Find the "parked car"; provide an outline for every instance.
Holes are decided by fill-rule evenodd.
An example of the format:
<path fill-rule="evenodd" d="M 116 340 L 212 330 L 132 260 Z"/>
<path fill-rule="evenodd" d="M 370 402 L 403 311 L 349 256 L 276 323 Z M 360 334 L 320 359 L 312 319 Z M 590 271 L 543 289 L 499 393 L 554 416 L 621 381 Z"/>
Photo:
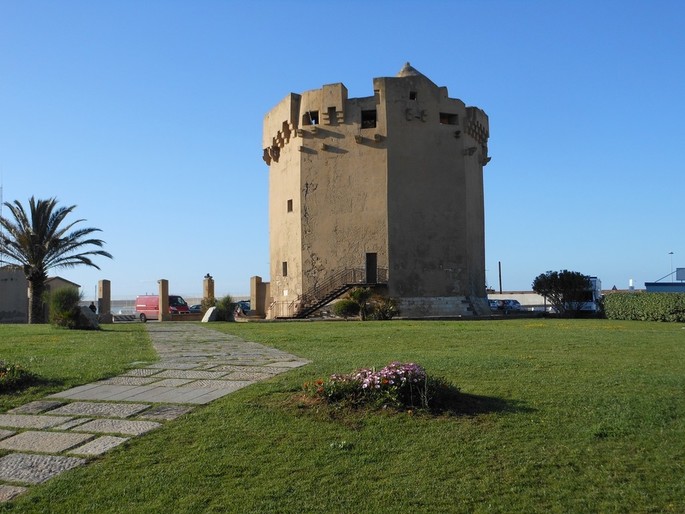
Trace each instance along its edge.
<path fill-rule="evenodd" d="M 502 299 L 500 300 L 489 300 L 490 309 L 507 313 L 511 311 L 522 311 L 523 307 L 518 300 L 510 299 Z"/>
<path fill-rule="evenodd" d="M 202 306 L 199 304 L 193 304 L 195 305 L 191 305 L 189 308 L 190 313 L 202 313 Z"/>
<path fill-rule="evenodd" d="M 142 295 L 137 297 L 135 306 L 136 312 L 139 316 L 140 321 L 145 322 L 149 320 L 154 320 L 159 318 L 159 297 L 156 295 Z M 187 304 L 181 296 L 175 295 L 169 295 L 169 314 L 186 314 L 190 312 Z"/>

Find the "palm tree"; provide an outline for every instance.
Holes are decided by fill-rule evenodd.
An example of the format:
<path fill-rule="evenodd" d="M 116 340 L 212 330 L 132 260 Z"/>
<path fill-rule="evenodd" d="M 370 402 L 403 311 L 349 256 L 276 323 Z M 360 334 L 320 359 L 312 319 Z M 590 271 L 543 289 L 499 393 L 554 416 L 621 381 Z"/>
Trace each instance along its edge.
<path fill-rule="evenodd" d="M 102 247 L 105 241 L 89 237 L 95 232 L 100 232 L 98 228 L 80 228 L 68 233 L 76 224 L 86 220 L 80 219 L 62 226 L 65 219 L 77 206 L 57 207 L 57 200 L 53 198 L 45 200 L 36 200 L 32 196 L 29 201 L 30 218 L 20 202 L 16 200 L 12 203 L 5 202 L 15 221 L 0 216 L 0 224 L 6 233 L 0 232 L 0 254 L 9 258 L 12 264 L 22 267 L 27 280 L 30 298 L 29 307 L 29 323 L 43 323 L 43 295 L 47 278 L 47 271 L 52 268 L 71 267 L 82 264 L 100 269 L 90 258 L 95 255 L 112 258 L 111 254 L 103 250 L 80 251 L 89 246 Z"/>

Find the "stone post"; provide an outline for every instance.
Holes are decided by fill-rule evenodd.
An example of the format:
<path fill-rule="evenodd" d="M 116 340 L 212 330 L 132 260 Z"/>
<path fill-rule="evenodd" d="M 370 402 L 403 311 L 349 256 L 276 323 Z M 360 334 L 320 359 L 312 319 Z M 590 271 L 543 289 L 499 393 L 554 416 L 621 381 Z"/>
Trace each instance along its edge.
<path fill-rule="evenodd" d="M 214 279 L 208 274 L 204 277 L 203 284 L 203 300 L 207 300 L 211 298 L 215 298 Z"/>
<path fill-rule="evenodd" d="M 169 288 L 167 279 L 158 279 L 159 289 L 159 322 L 167 321 L 171 321 L 172 317 L 169 311 Z"/>
<path fill-rule="evenodd" d="M 270 293 L 270 288 L 269 290 L 270 283 L 266 282 L 263 282 L 261 276 L 253 276 L 250 280 L 250 302 L 251 314 L 253 313 L 257 316 L 264 318 L 268 307 L 267 303 L 267 299 Z"/>
<path fill-rule="evenodd" d="M 99 323 L 104 324 L 112 323 L 113 321 L 111 310 L 111 282 L 107 279 L 98 281 L 98 289 L 97 310 L 99 321 Z"/>

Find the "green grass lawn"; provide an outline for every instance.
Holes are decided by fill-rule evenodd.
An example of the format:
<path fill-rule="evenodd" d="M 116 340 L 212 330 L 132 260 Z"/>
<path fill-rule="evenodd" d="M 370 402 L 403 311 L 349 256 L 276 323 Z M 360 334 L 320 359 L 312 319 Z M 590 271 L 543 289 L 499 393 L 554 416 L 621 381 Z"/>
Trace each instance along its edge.
<path fill-rule="evenodd" d="M 312 360 L 312 364 L 236 392 L 109 453 L 85 467 L 74 470 L 35 488 L 14 502 L 0 506 L 0 511 L 36 512 L 474 512 L 685 512 L 685 331 L 683 325 L 595 320 L 533 320 L 478 322 L 355 322 L 212 324 L 211 328 L 261 342 Z M 464 394 L 464 414 L 459 416 L 377 412 L 345 412 L 315 407 L 297 399 L 303 382 L 365 366 L 382 366 L 394 360 L 413 361 L 458 386 Z M 65 376 L 53 368 L 50 379 L 72 386 L 80 377 L 108 376 L 132 361 L 150 359 L 149 346 L 140 343 L 140 325 L 121 325 L 107 330 L 110 346 L 131 345 L 137 348 L 127 360 L 116 350 L 75 364 L 64 362 Z M 0 328 L 0 350 L 16 347 L 15 360 L 34 368 L 26 359 L 45 360 L 49 345 L 37 344 L 44 339 L 69 337 L 70 332 L 38 331 L 32 327 Z M 90 341 L 101 334 L 89 334 L 81 343 L 94 353 L 104 346 Z M 20 349 L 31 342 L 39 346 L 32 352 Z"/>

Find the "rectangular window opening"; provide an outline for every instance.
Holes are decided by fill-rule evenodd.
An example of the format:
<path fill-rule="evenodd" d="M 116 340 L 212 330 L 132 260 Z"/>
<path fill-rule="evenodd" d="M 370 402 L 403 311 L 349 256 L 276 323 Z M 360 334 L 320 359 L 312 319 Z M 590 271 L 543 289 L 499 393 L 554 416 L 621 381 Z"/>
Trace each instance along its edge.
<path fill-rule="evenodd" d="M 417 98 L 417 92 L 415 91 L 410 91 L 409 95 L 409 99 L 412 100 L 416 100 Z"/>
<path fill-rule="evenodd" d="M 287 212 L 293 212 L 293 201 L 292 199 L 288 199 L 287 202 Z"/>
<path fill-rule="evenodd" d="M 363 129 L 372 128 L 376 128 L 377 116 L 377 112 L 374 108 L 374 110 L 361 110 L 361 128 Z"/>
<path fill-rule="evenodd" d="M 306 112 L 305 112 L 302 118 L 302 125 L 318 125 L 319 123 L 319 111 L 308 111 Z"/>
<path fill-rule="evenodd" d="M 440 124 L 453 125 L 458 125 L 458 116 L 457 114 L 453 114 L 441 112 L 440 115 Z"/>
<path fill-rule="evenodd" d="M 283 277 L 287 277 L 288 275 L 288 264 L 285 260 L 283 263 L 282 261 L 282 275 Z"/>

